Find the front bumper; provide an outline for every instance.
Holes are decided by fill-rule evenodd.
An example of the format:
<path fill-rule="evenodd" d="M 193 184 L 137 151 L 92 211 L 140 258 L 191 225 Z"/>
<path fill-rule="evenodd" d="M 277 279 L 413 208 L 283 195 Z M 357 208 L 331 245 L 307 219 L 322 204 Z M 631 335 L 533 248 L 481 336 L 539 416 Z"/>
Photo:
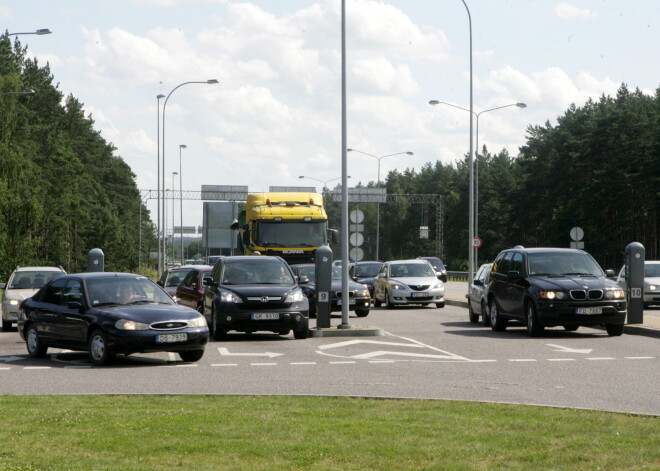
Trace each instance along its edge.
<path fill-rule="evenodd" d="M 371 297 L 350 297 L 348 306 L 350 311 L 361 310 L 369 310 L 372 306 L 372 301 Z M 331 311 L 342 311 L 342 299 L 333 296 L 331 299 Z"/>
<path fill-rule="evenodd" d="M 568 302 L 537 302 L 537 315 L 539 320 L 542 325 L 547 327 L 562 326 L 588 326 L 608 324 L 624 324 L 626 313 L 626 301 L 581 303 L 572 301 Z M 601 312 L 596 314 L 578 314 L 576 310 L 580 308 L 600 308 Z"/>
<path fill-rule="evenodd" d="M 223 331 L 255 332 L 260 331 L 277 332 L 275 333 L 291 330 L 298 331 L 308 329 L 309 321 L 308 316 L 308 312 L 294 309 L 290 310 L 274 308 L 262 311 L 258 310 L 242 310 L 235 305 L 225 305 L 216 312 L 216 319 L 218 328 Z"/>
<path fill-rule="evenodd" d="M 206 326 L 202 328 L 186 329 L 171 331 L 156 331 L 152 330 L 142 331 L 121 331 L 114 329 L 107 333 L 109 350 L 113 353 L 120 354 L 162 352 L 177 352 L 203 349 L 208 342 L 209 338 L 209 330 Z M 186 333 L 186 340 L 173 342 L 157 342 L 158 336 Z"/>

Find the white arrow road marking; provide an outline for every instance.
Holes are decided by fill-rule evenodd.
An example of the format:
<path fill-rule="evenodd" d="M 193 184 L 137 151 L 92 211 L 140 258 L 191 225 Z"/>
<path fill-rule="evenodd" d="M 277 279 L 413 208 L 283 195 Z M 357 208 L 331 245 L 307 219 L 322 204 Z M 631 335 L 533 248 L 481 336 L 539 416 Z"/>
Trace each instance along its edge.
<path fill-rule="evenodd" d="M 455 360 L 454 356 L 439 355 L 433 354 L 414 353 L 406 352 L 380 351 L 371 352 L 352 356 L 352 358 L 361 359 L 369 359 L 386 355 L 392 355 L 408 357 L 424 358 L 439 359 L 448 359 Z"/>
<path fill-rule="evenodd" d="M 559 351 L 569 353 L 579 353 L 588 354 L 592 352 L 592 349 L 574 349 L 567 347 L 562 346 L 553 344 L 546 344 L 547 346 L 554 347 L 555 351 Z"/>
<path fill-rule="evenodd" d="M 221 355 L 228 356 L 248 356 L 252 357 L 257 356 L 264 356 L 272 358 L 284 355 L 283 353 L 266 352 L 262 353 L 230 353 L 227 348 L 219 347 L 218 346 L 218 350 Z"/>
<path fill-rule="evenodd" d="M 7 356 L 3 357 L 0 357 L 0 361 L 4 362 L 6 363 L 24 359 L 23 357 L 13 356 Z"/>
<path fill-rule="evenodd" d="M 352 340 L 330 344 L 323 345 L 318 348 L 322 349 L 322 350 L 326 349 L 343 347 L 352 345 L 361 344 L 373 344 L 395 346 L 411 347 L 418 348 L 422 348 L 422 346 L 417 344 L 401 343 L 390 342 L 371 340 Z"/>

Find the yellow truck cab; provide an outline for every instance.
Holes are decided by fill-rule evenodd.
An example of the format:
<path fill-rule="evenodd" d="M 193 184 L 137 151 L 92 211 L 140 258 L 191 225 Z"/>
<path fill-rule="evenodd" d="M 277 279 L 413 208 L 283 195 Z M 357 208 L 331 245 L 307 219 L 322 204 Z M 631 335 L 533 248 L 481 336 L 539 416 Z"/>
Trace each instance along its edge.
<path fill-rule="evenodd" d="M 336 230 L 328 229 L 328 218 L 324 207 L 323 196 L 317 193 L 282 192 L 248 194 L 245 210 L 240 213 L 236 228 L 240 228 L 243 253 L 249 255 L 256 251 L 263 255 L 282 256 L 289 264 L 313 262 L 316 249 L 338 241 L 338 234 Z"/>

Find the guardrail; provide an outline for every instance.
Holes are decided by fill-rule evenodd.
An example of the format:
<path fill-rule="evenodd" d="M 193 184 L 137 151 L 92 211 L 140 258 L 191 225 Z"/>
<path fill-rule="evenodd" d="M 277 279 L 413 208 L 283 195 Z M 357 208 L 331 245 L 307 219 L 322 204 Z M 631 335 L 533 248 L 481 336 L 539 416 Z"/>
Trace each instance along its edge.
<path fill-rule="evenodd" d="M 449 281 L 462 281 L 467 282 L 468 280 L 468 272 L 451 271 L 447 271 L 447 277 Z"/>

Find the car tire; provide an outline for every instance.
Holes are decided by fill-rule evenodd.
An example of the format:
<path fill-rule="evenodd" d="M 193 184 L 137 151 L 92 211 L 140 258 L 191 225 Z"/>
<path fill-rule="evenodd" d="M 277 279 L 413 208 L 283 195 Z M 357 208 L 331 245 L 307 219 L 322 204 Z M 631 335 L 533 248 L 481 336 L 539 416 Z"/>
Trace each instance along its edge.
<path fill-rule="evenodd" d="M 389 294 L 386 290 L 385 292 L 385 294 L 384 303 L 386 308 L 389 309 L 393 309 L 394 307 L 390 299 Z"/>
<path fill-rule="evenodd" d="M 481 322 L 484 327 L 490 327 L 490 318 L 487 307 L 484 301 L 482 299 L 481 306 Z"/>
<path fill-rule="evenodd" d="M 367 317 L 370 311 L 369 309 L 364 310 L 360 309 L 361 310 L 355 310 L 355 315 L 356 313 L 357 317 Z"/>
<path fill-rule="evenodd" d="M 579 326 L 571 325 L 565 325 L 563 326 L 566 331 L 573 332 L 578 330 Z"/>
<path fill-rule="evenodd" d="M 279 331 L 278 330 L 278 335 L 284 336 L 289 335 L 290 331 L 290 329 L 284 329 Z"/>
<path fill-rule="evenodd" d="M 468 300 L 468 312 L 469 322 L 472 323 L 476 323 L 479 321 L 479 317 L 474 311 L 472 307 L 472 303 Z"/>
<path fill-rule="evenodd" d="M 606 329 L 609 336 L 620 336 L 623 334 L 624 328 L 624 324 L 606 324 Z"/>
<path fill-rule="evenodd" d="M 29 356 L 33 358 L 41 358 L 46 357 L 47 347 L 43 345 L 39 339 L 37 334 L 36 329 L 33 325 L 29 325 L 27 329 L 25 337 L 26 339 L 26 345 L 28 352 Z"/>
<path fill-rule="evenodd" d="M 110 353 L 106 334 L 99 329 L 93 331 L 89 338 L 88 347 L 89 360 L 95 365 L 99 366 L 103 366 L 108 364 L 113 357 Z"/>
<path fill-rule="evenodd" d="M 502 318 L 499 312 L 499 308 L 497 306 L 496 302 L 493 300 L 490 306 L 489 314 L 490 316 L 491 330 L 501 332 L 506 330 L 508 324 L 508 320 Z"/>
<path fill-rule="evenodd" d="M 227 335 L 227 331 L 223 330 L 219 328 L 218 323 L 217 315 L 213 309 L 212 314 L 212 329 L 213 339 L 216 341 L 220 341 L 225 339 Z"/>
<path fill-rule="evenodd" d="M 435 303 L 437 308 L 443 308 L 445 307 L 445 303 L 443 302 L 437 302 L 439 303 Z"/>
<path fill-rule="evenodd" d="M 202 349 L 200 350 L 194 350 L 184 351 L 178 352 L 179 355 L 183 362 L 194 362 L 198 361 L 202 358 L 204 354 L 204 350 Z"/>
<path fill-rule="evenodd" d="M 530 337 L 538 337 L 543 334 L 544 329 L 544 325 L 540 324 L 536 310 L 533 302 L 529 301 L 526 307 L 526 322 L 527 332 Z"/>
<path fill-rule="evenodd" d="M 304 339 L 308 338 L 308 335 L 309 331 L 308 327 L 304 327 L 306 328 L 296 329 L 294 331 L 294 339 Z"/>
<path fill-rule="evenodd" d="M 8 332 L 10 331 L 12 326 L 12 322 L 10 321 L 4 321 L 3 319 L 2 324 L 2 329 L 4 332 Z"/>

